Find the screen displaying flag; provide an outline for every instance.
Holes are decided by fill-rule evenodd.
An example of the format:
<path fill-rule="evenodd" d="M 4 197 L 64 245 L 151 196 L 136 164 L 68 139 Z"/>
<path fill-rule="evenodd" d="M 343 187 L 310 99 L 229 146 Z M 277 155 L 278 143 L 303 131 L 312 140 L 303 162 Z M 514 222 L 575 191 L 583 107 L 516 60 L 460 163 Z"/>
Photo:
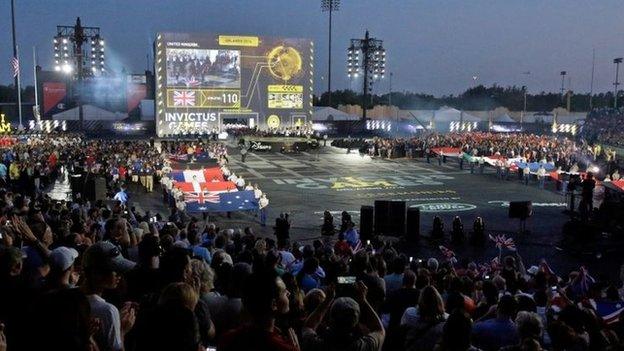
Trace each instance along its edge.
<path fill-rule="evenodd" d="M 173 94 L 173 98 L 174 106 L 178 107 L 188 107 L 195 106 L 196 97 L 195 96 L 195 92 L 193 91 L 184 90 L 180 91 L 176 90 Z"/>
<path fill-rule="evenodd" d="M 11 66 L 13 73 L 13 77 L 15 77 L 18 75 L 20 67 L 19 66 L 19 61 L 17 57 L 12 57 L 11 60 Z"/>

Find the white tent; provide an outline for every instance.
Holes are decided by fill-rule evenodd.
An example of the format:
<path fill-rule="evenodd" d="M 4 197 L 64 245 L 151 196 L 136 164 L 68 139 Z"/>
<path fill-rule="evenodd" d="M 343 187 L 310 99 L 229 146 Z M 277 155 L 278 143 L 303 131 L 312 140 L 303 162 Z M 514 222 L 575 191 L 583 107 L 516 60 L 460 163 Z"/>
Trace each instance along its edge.
<path fill-rule="evenodd" d="M 506 113 L 504 114 L 499 116 L 493 119 L 493 122 L 499 122 L 508 123 L 517 122 Z"/>
<path fill-rule="evenodd" d="M 312 118 L 313 121 L 338 121 L 353 120 L 357 120 L 360 118 L 357 116 L 351 115 L 331 107 L 315 107 Z"/>
<path fill-rule="evenodd" d="M 98 120 L 115 121 L 122 120 L 127 118 L 127 114 L 122 113 L 118 112 L 113 112 L 91 105 L 83 105 L 83 116 L 84 120 Z M 53 115 L 53 120 L 79 120 L 79 109 L 80 108 L 76 107 L 57 114 Z"/>
<path fill-rule="evenodd" d="M 442 107 L 435 111 L 433 111 L 434 115 L 434 119 L 435 123 L 442 123 L 457 122 L 461 121 L 466 122 L 478 122 L 482 119 L 461 111 L 454 108 L 446 107 Z"/>

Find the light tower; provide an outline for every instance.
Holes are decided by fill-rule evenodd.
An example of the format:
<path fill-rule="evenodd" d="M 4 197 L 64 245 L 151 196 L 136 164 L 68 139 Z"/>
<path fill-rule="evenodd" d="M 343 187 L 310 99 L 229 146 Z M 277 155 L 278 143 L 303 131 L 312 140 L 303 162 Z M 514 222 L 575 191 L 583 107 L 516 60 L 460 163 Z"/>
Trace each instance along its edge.
<path fill-rule="evenodd" d="M 613 62 L 616 66 L 615 80 L 614 85 L 614 108 L 617 109 L 618 103 L 618 86 L 620 85 L 619 80 L 619 64 L 623 62 L 623 58 L 615 58 Z"/>
<path fill-rule="evenodd" d="M 100 35 L 100 27 L 83 27 L 78 16 L 75 26 L 57 26 L 57 35 L 53 38 L 55 64 L 54 69 L 67 75 L 69 79 L 77 81 L 77 89 L 74 89 L 74 94 L 79 110 L 80 129 L 82 130 L 84 118 L 81 97 L 82 81 L 86 78 L 101 76 L 105 74 L 104 40 Z M 83 50 L 83 46 L 89 46 L 91 51 L 87 55 L 87 50 Z"/>
<path fill-rule="evenodd" d="M 332 38 L 332 12 L 338 11 L 340 6 L 340 0 L 321 0 L 321 8 L 323 12 L 328 12 L 329 14 L 328 45 L 328 81 L 327 79 L 328 87 L 328 106 L 331 106 L 331 60 Z"/>
<path fill-rule="evenodd" d="M 375 38 L 370 38 L 367 29 L 364 39 L 351 39 L 351 43 L 347 52 L 347 70 L 348 76 L 357 78 L 359 74 L 363 74 L 363 80 L 362 119 L 366 121 L 367 107 L 367 100 L 368 94 L 372 92 L 373 83 L 377 80 L 384 78 L 385 70 L 386 53 L 383 47 L 383 41 Z"/>

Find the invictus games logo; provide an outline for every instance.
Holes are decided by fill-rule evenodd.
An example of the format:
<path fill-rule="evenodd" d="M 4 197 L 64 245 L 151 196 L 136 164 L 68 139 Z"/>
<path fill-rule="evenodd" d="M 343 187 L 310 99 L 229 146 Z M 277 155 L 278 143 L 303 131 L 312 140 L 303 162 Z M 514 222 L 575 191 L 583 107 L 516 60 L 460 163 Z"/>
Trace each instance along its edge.
<path fill-rule="evenodd" d="M 461 203 L 430 203 L 426 204 L 421 204 L 411 206 L 413 207 L 418 207 L 421 212 L 453 212 L 468 211 L 476 209 L 477 206 L 471 204 Z"/>

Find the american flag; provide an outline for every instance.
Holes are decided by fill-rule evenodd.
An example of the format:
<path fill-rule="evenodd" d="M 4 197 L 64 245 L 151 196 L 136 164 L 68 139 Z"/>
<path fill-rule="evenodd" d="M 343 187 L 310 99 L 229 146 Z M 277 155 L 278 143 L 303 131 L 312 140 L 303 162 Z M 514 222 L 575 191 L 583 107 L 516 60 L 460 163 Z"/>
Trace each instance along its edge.
<path fill-rule="evenodd" d="M 516 250 L 515 243 L 513 239 L 514 238 L 508 238 L 507 239 L 505 235 L 496 235 L 498 236 L 494 237 L 491 235 L 489 235 L 489 239 L 493 241 L 498 249 L 506 248 L 510 250 Z"/>
<path fill-rule="evenodd" d="M 177 91 L 174 91 L 173 98 L 174 106 L 195 106 L 195 92 L 186 90 L 180 91 L 175 90 Z"/>
<path fill-rule="evenodd" d="M 20 67 L 19 64 L 19 59 L 16 57 L 12 57 L 11 60 L 11 65 L 13 72 L 13 77 L 15 77 L 18 75 Z"/>

